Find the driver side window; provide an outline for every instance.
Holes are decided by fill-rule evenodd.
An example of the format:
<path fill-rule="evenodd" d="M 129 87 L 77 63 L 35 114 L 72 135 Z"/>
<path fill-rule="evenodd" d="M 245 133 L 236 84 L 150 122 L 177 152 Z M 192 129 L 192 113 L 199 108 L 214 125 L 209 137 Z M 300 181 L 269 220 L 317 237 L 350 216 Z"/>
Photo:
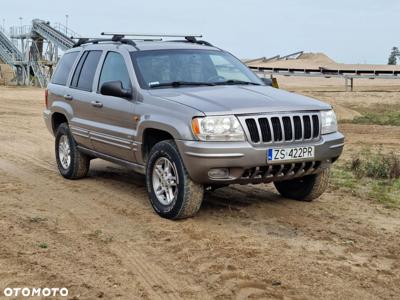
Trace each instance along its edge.
<path fill-rule="evenodd" d="M 101 86 L 106 82 L 113 81 L 121 81 L 124 89 L 131 89 L 131 84 L 129 74 L 126 66 L 125 61 L 122 55 L 116 52 L 108 52 L 103 65 L 99 81 L 99 85 L 98 89 L 100 90 Z"/>

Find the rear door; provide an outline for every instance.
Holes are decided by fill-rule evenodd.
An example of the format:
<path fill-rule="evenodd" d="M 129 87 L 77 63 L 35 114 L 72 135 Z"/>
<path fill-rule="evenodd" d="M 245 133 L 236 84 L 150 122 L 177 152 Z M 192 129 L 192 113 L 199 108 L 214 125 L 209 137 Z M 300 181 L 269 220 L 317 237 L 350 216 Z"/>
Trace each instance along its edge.
<path fill-rule="evenodd" d="M 118 158 L 129 161 L 134 162 L 135 158 L 134 151 L 136 150 L 136 146 L 132 139 L 135 134 L 133 126 L 134 101 L 117 97 L 101 95 L 99 91 L 103 83 L 111 81 L 121 81 L 124 89 L 132 89 L 132 82 L 130 73 L 128 72 L 127 63 L 130 63 L 121 53 L 113 51 L 108 51 L 105 56 L 99 76 L 97 91 L 93 104 L 96 111 L 92 113 L 92 117 L 97 126 L 96 131 L 91 131 L 91 141 L 96 151 Z"/>
<path fill-rule="evenodd" d="M 93 90 L 93 83 L 96 72 L 98 68 L 100 59 L 103 53 L 101 50 L 93 50 L 89 51 L 84 51 L 80 57 L 72 77 L 67 95 L 65 95 L 66 100 L 70 102 L 73 108 L 73 117 L 70 123 L 70 128 L 73 135 L 78 144 L 90 149 L 93 149 L 90 138 L 90 132 L 96 130 L 97 127 L 93 120 L 93 112 L 94 110 L 92 104 L 94 91 Z"/>
<path fill-rule="evenodd" d="M 75 51 L 64 54 L 59 62 L 48 87 L 48 93 L 49 103 L 58 108 L 55 112 L 64 113 L 69 121 L 73 116 L 73 109 L 71 101 L 65 101 L 66 96 L 69 92 L 68 82 L 71 75 L 72 70 L 81 51 Z"/>

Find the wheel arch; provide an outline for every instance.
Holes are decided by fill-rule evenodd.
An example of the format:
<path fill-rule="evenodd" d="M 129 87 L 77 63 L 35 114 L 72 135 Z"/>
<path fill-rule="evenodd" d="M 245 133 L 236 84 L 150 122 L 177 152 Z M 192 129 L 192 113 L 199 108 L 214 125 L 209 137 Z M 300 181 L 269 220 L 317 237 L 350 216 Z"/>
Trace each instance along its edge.
<path fill-rule="evenodd" d="M 141 146 L 142 158 L 143 162 L 146 162 L 149 154 L 154 145 L 162 141 L 167 140 L 175 140 L 174 136 L 168 130 L 152 127 L 148 127 L 143 130 L 142 135 L 142 148 Z"/>
<path fill-rule="evenodd" d="M 68 123 L 68 119 L 64 113 L 58 112 L 54 112 L 52 115 L 51 122 L 52 126 L 53 134 L 55 134 L 59 126 L 63 123 Z"/>

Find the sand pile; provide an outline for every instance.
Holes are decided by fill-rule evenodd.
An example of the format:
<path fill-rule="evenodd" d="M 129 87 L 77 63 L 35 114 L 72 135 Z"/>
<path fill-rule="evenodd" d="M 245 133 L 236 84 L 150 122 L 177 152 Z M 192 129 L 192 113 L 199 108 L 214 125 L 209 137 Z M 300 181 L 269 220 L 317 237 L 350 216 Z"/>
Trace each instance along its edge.
<path fill-rule="evenodd" d="M 15 73 L 13 69 L 10 65 L 6 64 L 0 64 L 0 85 L 10 85 L 12 81 L 15 77 Z"/>
<path fill-rule="evenodd" d="M 296 59 L 300 60 L 314 63 L 329 64 L 336 64 L 336 62 L 325 54 L 323 53 L 303 53 Z"/>
<path fill-rule="evenodd" d="M 336 62 L 323 53 L 303 53 L 296 59 L 281 60 L 263 61 L 261 60 L 252 62 L 247 65 L 252 66 L 263 67 L 290 68 L 315 68 L 326 67 L 330 65 L 335 65 Z"/>
<path fill-rule="evenodd" d="M 302 53 L 297 59 L 279 60 L 275 60 L 267 61 L 259 60 L 248 63 L 249 66 L 256 67 L 264 67 L 285 68 L 308 69 L 316 69 L 323 68 L 337 70 L 345 69 L 348 70 L 400 70 L 400 65 L 395 66 L 391 65 L 383 65 L 361 64 L 342 64 L 336 62 L 324 53 Z"/>

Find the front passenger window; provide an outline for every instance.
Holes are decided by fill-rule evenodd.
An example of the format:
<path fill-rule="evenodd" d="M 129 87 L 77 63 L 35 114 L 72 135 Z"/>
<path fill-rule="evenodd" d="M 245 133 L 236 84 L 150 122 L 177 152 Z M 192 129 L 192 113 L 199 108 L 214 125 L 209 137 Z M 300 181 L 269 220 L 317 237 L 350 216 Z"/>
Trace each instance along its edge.
<path fill-rule="evenodd" d="M 130 79 L 128 71 L 126 66 L 125 61 L 122 55 L 116 52 L 109 52 L 106 57 L 103 65 L 100 77 L 99 84 L 99 91 L 101 87 L 105 82 L 114 81 L 121 81 L 124 89 L 130 89 L 131 87 Z"/>

